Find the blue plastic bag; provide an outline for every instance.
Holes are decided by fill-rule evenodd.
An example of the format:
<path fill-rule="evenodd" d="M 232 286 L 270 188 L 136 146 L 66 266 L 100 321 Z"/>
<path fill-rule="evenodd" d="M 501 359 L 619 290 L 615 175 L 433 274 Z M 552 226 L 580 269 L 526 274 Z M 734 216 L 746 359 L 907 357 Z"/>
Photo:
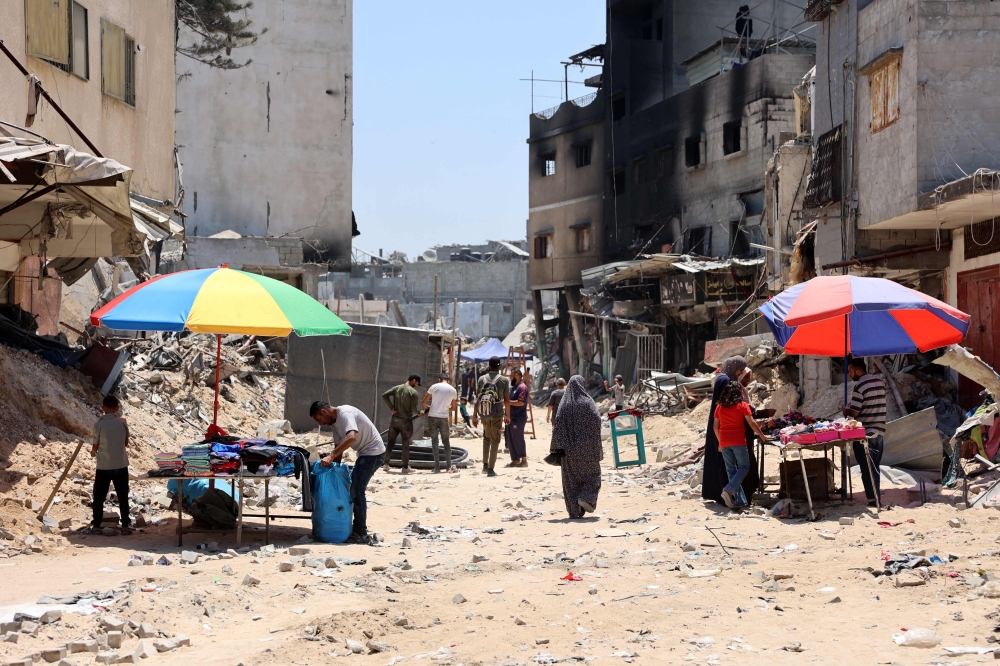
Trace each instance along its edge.
<path fill-rule="evenodd" d="M 312 516 L 314 538 L 327 543 L 343 543 L 350 537 L 352 529 L 352 504 L 350 496 L 351 467 L 343 463 L 334 463 L 327 467 L 322 466 L 319 461 L 315 461 L 312 466 L 313 501 L 314 505 Z"/>
<path fill-rule="evenodd" d="M 188 505 L 193 501 L 204 495 L 210 486 L 208 478 L 202 477 L 193 477 L 195 478 L 178 479 L 174 478 L 169 480 L 167 484 L 167 489 L 175 498 L 177 494 L 178 482 L 182 480 L 183 500 L 184 507 Z M 233 491 L 230 485 L 232 479 L 226 478 L 224 479 L 216 479 L 215 488 L 232 497 L 238 501 L 239 493 L 238 487 L 236 490 L 235 497 L 233 497 Z"/>

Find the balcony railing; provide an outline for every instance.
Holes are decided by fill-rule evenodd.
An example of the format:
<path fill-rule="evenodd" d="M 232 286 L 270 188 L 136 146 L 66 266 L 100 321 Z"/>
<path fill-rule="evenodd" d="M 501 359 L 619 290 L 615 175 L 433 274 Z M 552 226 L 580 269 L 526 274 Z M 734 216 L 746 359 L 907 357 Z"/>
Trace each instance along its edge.
<path fill-rule="evenodd" d="M 596 98 L 598 93 L 596 91 L 586 95 L 570 100 L 569 103 L 582 108 L 590 105 Z M 534 115 L 542 119 L 551 119 L 561 107 L 563 103 L 559 105 L 543 110 L 535 112 Z"/>

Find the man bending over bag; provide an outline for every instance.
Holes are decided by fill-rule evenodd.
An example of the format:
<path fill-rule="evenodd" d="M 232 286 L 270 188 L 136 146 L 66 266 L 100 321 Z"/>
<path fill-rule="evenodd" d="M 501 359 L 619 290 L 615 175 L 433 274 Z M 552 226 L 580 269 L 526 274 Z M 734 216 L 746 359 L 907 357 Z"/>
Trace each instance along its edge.
<path fill-rule="evenodd" d="M 327 466 L 338 460 L 349 447 L 355 450 L 357 457 L 351 478 L 350 495 L 353 505 L 353 520 L 352 533 L 347 542 L 374 545 L 368 533 L 367 518 L 366 490 L 368 483 L 385 459 L 386 448 L 377 429 L 364 413 L 351 405 L 332 406 L 325 402 L 317 401 L 310 406 L 310 415 L 320 426 L 332 426 L 335 449 L 320 461 L 320 465 Z"/>

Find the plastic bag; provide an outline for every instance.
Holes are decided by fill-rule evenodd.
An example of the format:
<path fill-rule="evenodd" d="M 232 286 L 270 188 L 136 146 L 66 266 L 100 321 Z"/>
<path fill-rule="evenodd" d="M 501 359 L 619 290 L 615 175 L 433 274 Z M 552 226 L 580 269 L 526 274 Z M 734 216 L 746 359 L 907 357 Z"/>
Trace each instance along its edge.
<path fill-rule="evenodd" d="M 350 497 L 350 489 L 352 468 L 345 463 L 334 463 L 327 467 L 322 466 L 318 460 L 312 464 L 313 504 L 312 520 L 314 537 L 320 541 L 328 543 L 343 543 L 350 537 L 352 529 L 352 505 Z"/>
<path fill-rule="evenodd" d="M 933 630 L 918 628 L 907 630 L 904 634 L 892 634 L 895 643 L 900 646 L 905 646 L 919 648 L 932 648 L 938 645 L 942 640 L 941 636 L 937 635 Z"/>

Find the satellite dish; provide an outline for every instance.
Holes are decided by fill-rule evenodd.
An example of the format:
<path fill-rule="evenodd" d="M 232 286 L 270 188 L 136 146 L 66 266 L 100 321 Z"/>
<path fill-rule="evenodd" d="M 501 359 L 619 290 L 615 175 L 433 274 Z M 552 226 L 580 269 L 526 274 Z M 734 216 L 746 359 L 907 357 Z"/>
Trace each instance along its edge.
<path fill-rule="evenodd" d="M 433 262 L 437 261 L 438 257 L 437 251 L 433 249 L 428 249 L 423 252 L 422 255 L 423 260 L 427 262 Z"/>

